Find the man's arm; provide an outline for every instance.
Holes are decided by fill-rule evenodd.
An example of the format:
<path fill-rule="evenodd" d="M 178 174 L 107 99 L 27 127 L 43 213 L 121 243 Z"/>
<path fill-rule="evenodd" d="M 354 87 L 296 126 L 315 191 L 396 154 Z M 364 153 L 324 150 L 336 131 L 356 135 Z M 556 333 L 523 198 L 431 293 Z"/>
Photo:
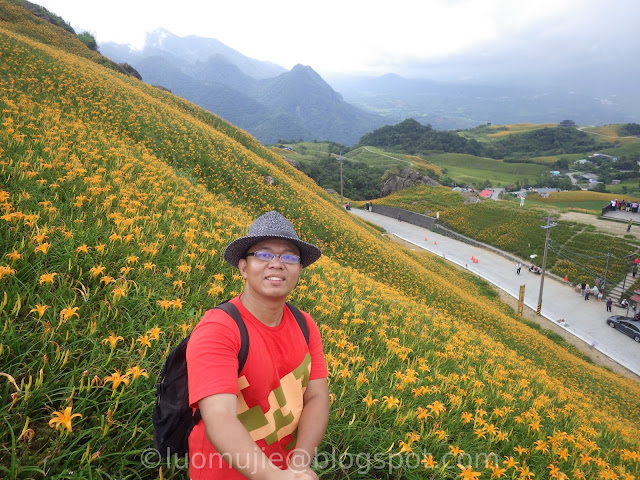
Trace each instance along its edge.
<path fill-rule="evenodd" d="M 308 472 L 296 472 L 292 470 L 281 470 L 273 464 L 256 444 L 244 426 L 237 418 L 237 397 L 232 394 L 217 394 L 201 399 L 198 404 L 204 423 L 207 437 L 218 453 L 237 471 L 251 480 L 286 480 L 291 479 L 304 480 L 318 478 Z"/>
<path fill-rule="evenodd" d="M 316 453 L 316 449 L 322 441 L 328 424 L 329 414 L 329 392 L 327 378 L 319 378 L 321 379 L 310 380 L 304 394 L 304 402 L 303 409 L 298 426 L 296 449 L 289 462 L 290 468 L 297 470 L 305 470 L 309 471 L 310 464 Z"/>

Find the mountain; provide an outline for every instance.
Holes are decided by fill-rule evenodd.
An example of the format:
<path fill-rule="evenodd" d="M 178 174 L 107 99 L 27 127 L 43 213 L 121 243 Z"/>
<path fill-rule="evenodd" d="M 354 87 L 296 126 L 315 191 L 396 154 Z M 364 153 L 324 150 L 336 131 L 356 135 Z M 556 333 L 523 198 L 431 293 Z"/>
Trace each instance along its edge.
<path fill-rule="evenodd" d="M 193 102 L 247 131 L 266 144 L 275 143 L 282 139 L 328 140 L 348 145 L 355 144 L 361 136 L 385 123 L 383 118 L 349 104 L 310 67 L 297 65 L 290 71 L 271 63 L 251 59 L 216 40 L 193 36 L 179 37 L 164 29 L 159 29 L 147 35 L 144 49 L 137 51 L 127 46 L 110 43 L 100 44 L 100 50 L 109 58 L 132 65 L 142 76 L 146 82 L 167 88 L 175 94 Z"/>
<path fill-rule="evenodd" d="M 408 78 L 389 74 L 375 77 L 336 77 L 327 79 L 333 88 L 341 92 L 346 101 L 370 112 L 378 114 L 393 122 L 413 118 L 438 130 L 469 128 L 488 123 L 499 124 L 522 123 L 557 123 L 564 119 L 571 119 L 580 124 L 599 124 L 637 122 L 640 118 L 637 109 L 622 97 L 613 95 L 604 96 L 575 91 L 568 86 L 541 84 L 536 87 L 527 85 L 504 82 L 495 79 L 490 82 L 450 82 Z"/>

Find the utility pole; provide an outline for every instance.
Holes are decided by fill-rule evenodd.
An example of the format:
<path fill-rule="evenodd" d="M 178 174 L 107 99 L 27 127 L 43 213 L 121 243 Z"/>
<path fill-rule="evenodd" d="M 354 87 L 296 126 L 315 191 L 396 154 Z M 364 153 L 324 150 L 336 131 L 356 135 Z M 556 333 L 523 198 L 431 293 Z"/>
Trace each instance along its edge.
<path fill-rule="evenodd" d="M 607 281 L 610 259 L 612 255 L 612 249 L 610 249 L 607 255 L 606 267 L 604 279 L 602 287 L 603 296 L 607 294 L 605 292 Z"/>
<path fill-rule="evenodd" d="M 541 276 L 540 289 L 537 310 L 537 314 L 541 316 L 541 308 L 542 302 L 543 288 L 546 266 L 548 247 L 550 232 L 551 228 L 557 226 L 557 223 L 550 223 L 550 215 L 548 213 L 547 224 L 540 227 L 546 230 L 546 235 L 544 252 Z"/>
<path fill-rule="evenodd" d="M 340 164 L 340 193 L 341 201 L 340 203 L 342 206 L 343 202 L 343 158 L 340 150 L 339 158 Z"/>

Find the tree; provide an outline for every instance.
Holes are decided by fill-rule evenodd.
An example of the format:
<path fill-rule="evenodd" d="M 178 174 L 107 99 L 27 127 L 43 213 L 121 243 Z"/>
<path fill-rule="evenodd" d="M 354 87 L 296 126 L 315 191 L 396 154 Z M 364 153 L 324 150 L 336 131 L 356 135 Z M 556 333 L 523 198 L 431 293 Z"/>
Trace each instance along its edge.
<path fill-rule="evenodd" d="M 619 128 L 619 134 L 623 136 L 639 136 L 640 134 L 640 124 L 634 123 L 629 123 L 624 125 Z"/>
<path fill-rule="evenodd" d="M 83 43 L 91 50 L 97 52 L 98 52 L 98 48 L 97 43 L 94 37 L 91 33 L 85 31 L 77 35 L 77 38 Z"/>

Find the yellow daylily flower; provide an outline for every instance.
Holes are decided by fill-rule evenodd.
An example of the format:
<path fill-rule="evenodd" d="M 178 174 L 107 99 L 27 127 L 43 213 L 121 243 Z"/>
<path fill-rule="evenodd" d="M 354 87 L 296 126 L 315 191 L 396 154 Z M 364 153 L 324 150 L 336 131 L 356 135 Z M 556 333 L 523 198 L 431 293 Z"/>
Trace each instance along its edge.
<path fill-rule="evenodd" d="M 49 306 L 40 304 L 36 304 L 36 306 L 32 309 L 31 309 L 29 313 L 37 312 L 39 316 L 39 319 L 41 319 L 47 309 L 50 308 Z"/>
<path fill-rule="evenodd" d="M 77 312 L 79 309 L 79 307 L 75 307 L 67 306 L 66 308 L 62 309 L 60 313 L 60 317 L 62 322 L 66 322 L 67 321 L 74 316 L 78 317 L 79 319 L 79 315 Z"/>
<path fill-rule="evenodd" d="M 17 260 L 21 259 L 23 255 L 16 250 L 6 254 L 5 256 L 11 260 L 12 262 Z"/>
<path fill-rule="evenodd" d="M 39 284 L 42 285 L 43 283 L 50 284 L 53 282 L 54 279 L 58 274 L 54 272 L 52 273 L 46 273 L 41 275 L 39 279 Z"/>
<path fill-rule="evenodd" d="M 148 375 L 146 369 L 141 369 L 139 365 L 135 365 L 134 367 L 131 367 L 127 370 L 126 375 L 131 375 L 133 381 L 137 379 L 138 377 L 143 376 L 148 379 Z"/>
<path fill-rule="evenodd" d="M 57 429 L 60 427 L 67 430 L 68 432 L 72 432 L 72 420 L 77 417 L 82 418 L 82 414 L 78 413 L 71 414 L 72 406 L 68 406 L 63 412 L 57 411 L 53 411 L 53 417 L 48 423 L 50 427 Z"/>
<path fill-rule="evenodd" d="M 122 336 L 115 336 L 112 332 L 108 338 L 103 339 L 102 343 L 106 345 L 107 343 L 111 345 L 111 349 L 114 349 L 119 341 L 124 340 Z"/>
<path fill-rule="evenodd" d="M 51 244 L 46 242 L 44 243 L 43 243 L 34 249 L 34 252 L 38 253 L 39 252 L 44 253 L 42 254 L 47 254 L 48 251 L 51 246 Z"/>
<path fill-rule="evenodd" d="M 105 267 L 101 265 L 98 265 L 91 268 L 90 268 L 89 272 L 92 276 L 94 278 L 104 273 L 105 269 Z"/>
<path fill-rule="evenodd" d="M 122 384 L 127 385 L 129 384 L 128 374 L 122 375 L 117 369 L 113 374 L 108 376 L 103 379 L 103 384 L 110 382 L 112 383 L 112 389 L 115 390 Z"/>
<path fill-rule="evenodd" d="M 147 331 L 146 333 L 150 336 L 150 338 L 154 340 L 158 340 L 161 333 L 165 333 L 160 329 L 162 328 L 155 326 Z"/>

